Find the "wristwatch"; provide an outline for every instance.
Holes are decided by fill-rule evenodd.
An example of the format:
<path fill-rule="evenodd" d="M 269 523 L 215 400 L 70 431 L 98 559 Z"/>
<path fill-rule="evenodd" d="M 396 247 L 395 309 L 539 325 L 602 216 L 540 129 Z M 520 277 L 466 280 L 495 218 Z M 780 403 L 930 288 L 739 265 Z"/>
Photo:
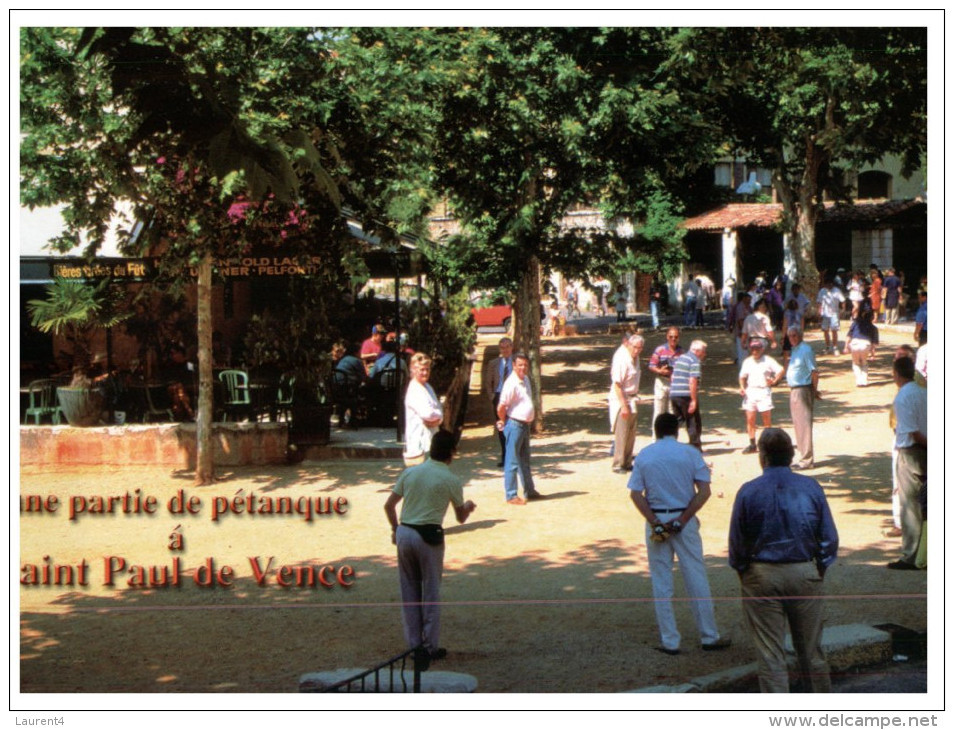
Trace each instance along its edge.
<path fill-rule="evenodd" d="M 682 523 L 678 519 L 671 522 L 671 530 L 676 533 L 680 532 L 683 527 Z"/>

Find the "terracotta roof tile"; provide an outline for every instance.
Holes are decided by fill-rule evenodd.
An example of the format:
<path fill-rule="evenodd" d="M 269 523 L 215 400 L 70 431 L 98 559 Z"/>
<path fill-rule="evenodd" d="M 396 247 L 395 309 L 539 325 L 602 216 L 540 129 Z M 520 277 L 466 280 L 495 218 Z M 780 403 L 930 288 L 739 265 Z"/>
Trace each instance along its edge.
<path fill-rule="evenodd" d="M 781 221 L 782 205 L 777 203 L 769 204 L 753 204 L 729 204 L 688 219 L 681 224 L 688 230 L 697 231 L 720 231 L 726 228 L 736 229 L 749 227 L 760 228 L 770 228 Z M 920 199 L 909 200 L 857 202 L 853 204 L 835 203 L 824 203 L 824 213 L 819 218 L 820 222 L 845 222 L 858 221 L 877 222 L 927 203 Z"/>

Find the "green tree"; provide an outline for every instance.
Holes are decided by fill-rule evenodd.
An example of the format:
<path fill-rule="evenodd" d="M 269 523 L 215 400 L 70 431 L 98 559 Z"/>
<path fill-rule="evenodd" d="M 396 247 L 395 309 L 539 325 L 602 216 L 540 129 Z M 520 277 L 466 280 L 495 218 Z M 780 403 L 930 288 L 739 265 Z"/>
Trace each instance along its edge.
<path fill-rule="evenodd" d="M 773 169 L 773 185 L 785 210 L 783 227 L 790 237 L 797 278 L 809 293 L 817 291 L 819 275 L 815 261 L 815 226 L 825 195 L 845 200 L 844 172 L 891 154 L 901 157 L 906 175 L 919 167 L 926 151 L 926 28 L 775 28 L 681 29 L 669 45 L 670 57 L 664 68 L 682 95 L 722 129 L 726 143 L 750 162 Z"/>
<path fill-rule="evenodd" d="M 213 477 L 211 443 L 212 380 L 211 343 L 212 256 L 228 256 L 252 236 L 277 233 L 276 220 L 284 226 L 292 209 L 303 200 L 334 209 L 340 198 L 337 184 L 329 172 L 335 153 L 319 134 L 307 93 L 289 99 L 287 77 L 312 88 L 320 77 L 319 50 L 305 30 L 185 28 L 110 28 L 106 29 L 24 28 L 21 32 L 21 118 L 25 135 L 21 145 L 21 202 L 29 207 L 64 203 L 65 231 L 53 244 L 66 250 L 84 241 L 92 256 L 125 204 L 133 209 L 121 242 L 129 253 L 141 253 L 133 243 L 133 218 L 147 224 L 137 246 L 161 247 L 165 270 L 184 277 L 187 264 L 197 269 L 198 309 L 199 393 L 197 483 L 209 483 Z M 239 195 L 254 205 L 245 216 L 228 215 Z"/>
<path fill-rule="evenodd" d="M 549 266 L 547 242 L 557 233 L 559 221 L 570 207 L 598 189 L 601 179 L 598 151 L 600 138 L 616 107 L 627 104 L 601 70 L 606 61 L 602 48 L 611 32 L 597 29 L 535 28 L 478 28 L 460 32 L 455 81 L 442 100 L 443 117 L 439 135 L 439 179 L 455 213 L 465 226 L 465 235 L 449 241 L 443 257 L 449 271 L 464 272 L 473 284 L 510 287 L 513 293 L 515 344 L 530 354 L 534 398 L 538 414 L 536 428 L 542 428 L 539 341 L 541 272 Z M 587 246 L 574 246 L 584 254 Z"/>

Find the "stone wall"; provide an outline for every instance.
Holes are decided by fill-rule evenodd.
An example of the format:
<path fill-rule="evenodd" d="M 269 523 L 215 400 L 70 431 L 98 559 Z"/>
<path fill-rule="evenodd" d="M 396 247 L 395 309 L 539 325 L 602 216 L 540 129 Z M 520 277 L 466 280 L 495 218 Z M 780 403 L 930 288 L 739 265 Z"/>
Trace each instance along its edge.
<path fill-rule="evenodd" d="M 196 457 L 196 424 L 170 423 L 79 428 L 67 426 L 20 426 L 20 465 L 122 465 L 165 466 L 178 469 L 194 469 Z M 217 423 L 213 425 L 214 464 L 224 466 L 264 465 L 285 463 L 287 457 L 288 428 L 286 423 Z"/>

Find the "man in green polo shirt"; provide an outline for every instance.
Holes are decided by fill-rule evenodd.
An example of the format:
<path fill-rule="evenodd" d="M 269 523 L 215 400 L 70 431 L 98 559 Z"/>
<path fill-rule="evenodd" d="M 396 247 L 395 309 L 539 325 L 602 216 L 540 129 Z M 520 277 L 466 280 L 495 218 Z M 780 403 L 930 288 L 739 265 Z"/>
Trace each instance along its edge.
<path fill-rule="evenodd" d="M 407 469 L 402 473 L 387 500 L 384 509 L 392 529 L 392 541 L 397 547 L 399 575 L 405 638 L 410 649 L 422 645 L 430 661 L 446 657 L 446 650 L 439 646 L 440 620 L 440 584 L 442 575 L 444 552 L 443 520 L 449 505 L 453 504 L 457 522 L 464 523 L 477 506 L 472 500 L 463 500 L 463 481 L 449 469 L 453 457 L 454 437 L 441 429 L 432 438 L 429 460 Z M 403 499 L 400 524 L 397 515 L 397 504 Z"/>

